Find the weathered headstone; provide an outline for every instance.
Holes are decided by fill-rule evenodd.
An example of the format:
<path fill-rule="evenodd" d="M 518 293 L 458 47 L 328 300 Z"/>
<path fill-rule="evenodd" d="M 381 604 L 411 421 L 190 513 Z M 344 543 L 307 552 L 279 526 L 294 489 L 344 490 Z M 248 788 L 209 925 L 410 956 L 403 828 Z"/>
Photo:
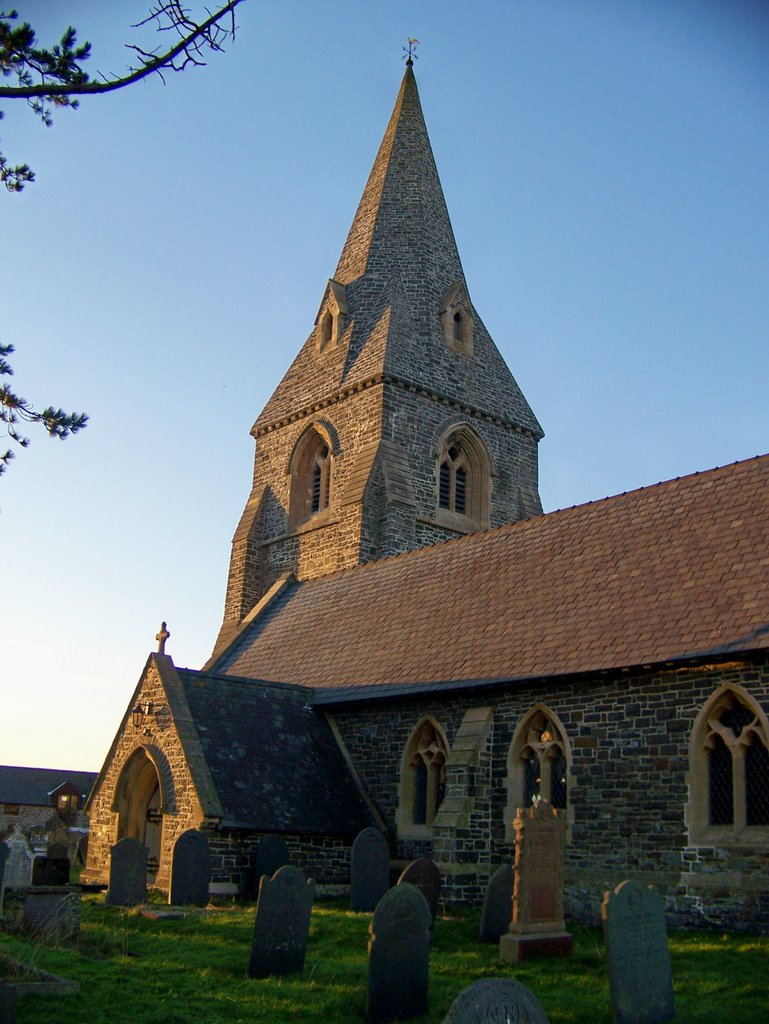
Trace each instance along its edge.
<path fill-rule="evenodd" d="M 173 848 L 169 903 L 174 905 L 197 904 L 207 904 L 209 899 L 210 865 L 210 853 L 208 840 L 204 834 L 197 830 L 191 829 L 184 832 L 177 840 Z"/>
<path fill-rule="evenodd" d="M 549 1024 L 543 1008 L 532 991 L 512 978 L 482 978 L 464 989 L 452 1004 L 442 1024 Z"/>
<path fill-rule="evenodd" d="M 109 888 L 106 898 L 107 905 L 127 907 L 134 906 L 144 903 L 146 899 L 147 867 L 147 848 L 136 838 L 124 838 L 110 848 Z"/>
<path fill-rule="evenodd" d="M 514 877 L 514 870 L 512 864 L 504 864 L 495 871 L 488 884 L 484 898 L 480 925 L 479 938 L 482 942 L 499 942 L 500 938 L 508 932 L 512 920 Z"/>
<path fill-rule="evenodd" d="M 499 957 L 502 962 L 518 961 L 539 956 L 570 956 L 573 948 L 573 937 L 565 930 L 564 911 L 564 864 L 567 823 L 565 816 L 543 799 L 534 808 L 518 809 L 514 823 L 516 833 L 513 900 L 513 912 L 509 932 L 500 938 Z"/>
<path fill-rule="evenodd" d="M 36 886 L 65 886 L 69 883 L 70 863 L 67 857 L 57 857 L 46 856 L 34 858 L 31 885 Z"/>
<path fill-rule="evenodd" d="M 261 878 L 265 876 L 271 878 L 279 868 L 290 864 L 290 856 L 288 848 L 285 842 L 281 837 L 274 835 L 268 835 L 259 842 L 256 853 L 254 876 L 254 893 L 258 895 Z"/>
<path fill-rule="evenodd" d="M 431 927 L 435 920 L 441 889 L 441 876 L 436 864 L 428 858 L 420 858 L 408 865 L 400 875 L 397 884 L 408 883 L 419 889 L 425 897 L 431 914 Z"/>
<path fill-rule="evenodd" d="M 9 849 L 5 842 L 0 842 L 0 916 L 2 916 L 3 910 L 5 879 L 5 869 L 6 863 L 9 853 Z"/>
<path fill-rule="evenodd" d="M 285 865 L 278 870 L 272 878 L 263 877 L 260 885 L 248 972 L 251 978 L 262 978 L 274 973 L 280 975 L 303 971 L 315 885 L 314 879 L 307 879 L 303 871 L 293 865 Z"/>
<path fill-rule="evenodd" d="M 69 848 L 67 844 L 59 841 L 49 843 L 46 849 L 46 856 L 50 858 L 65 858 L 69 859 Z"/>
<path fill-rule="evenodd" d="M 351 854 L 351 910 L 372 912 L 379 901 L 389 888 L 390 854 L 386 837 L 377 828 L 369 827 L 359 833 L 353 843 Z"/>
<path fill-rule="evenodd" d="M 676 1016 L 663 901 L 659 891 L 653 886 L 644 887 L 632 881 L 624 881 L 612 892 L 606 892 L 602 904 L 602 913 L 611 999 L 615 1024 L 663 1024 Z"/>
<path fill-rule="evenodd" d="M 371 1024 L 389 1021 L 395 1018 L 403 1019 L 427 1012 L 428 974 L 432 918 L 426 898 L 420 890 L 407 882 L 400 882 L 383 896 L 375 911 L 370 925 L 368 986 L 366 1008 L 366 1020 Z"/>
<path fill-rule="evenodd" d="M 24 929 L 40 937 L 63 939 L 71 937 L 78 933 L 80 924 L 80 893 L 67 886 L 50 886 L 46 885 L 38 889 L 32 888 L 25 893 L 22 916 Z"/>
<path fill-rule="evenodd" d="M 25 888 L 31 884 L 34 857 L 28 841 L 18 822 L 13 832 L 5 841 L 8 851 L 4 876 L 4 886 L 8 889 Z"/>

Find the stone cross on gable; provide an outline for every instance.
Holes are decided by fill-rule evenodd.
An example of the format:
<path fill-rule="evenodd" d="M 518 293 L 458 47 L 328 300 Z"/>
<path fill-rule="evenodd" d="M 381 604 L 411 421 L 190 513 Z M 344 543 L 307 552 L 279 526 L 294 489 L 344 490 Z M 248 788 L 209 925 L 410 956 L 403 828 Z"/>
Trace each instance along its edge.
<path fill-rule="evenodd" d="M 167 629 L 167 625 L 164 620 L 161 624 L 160 632 L 156 635 L 156 639 L 158 642 L 158 653 L 165 654 L 165 644 L 171 635 Z"/>

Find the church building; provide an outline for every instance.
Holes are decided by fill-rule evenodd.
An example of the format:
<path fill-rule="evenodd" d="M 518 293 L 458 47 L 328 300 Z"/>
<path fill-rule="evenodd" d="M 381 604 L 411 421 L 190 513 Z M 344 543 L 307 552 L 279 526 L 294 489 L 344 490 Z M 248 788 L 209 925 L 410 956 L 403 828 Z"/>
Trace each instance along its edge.
<path fill-rule="evenodd" d="M 491 872 L 514 857 L 514 811 L 545 798 L 567 818 L 566 903 L 568 919 L 595 923 L 604 891 L 629 878 L 659 886 L 672 924 L 768 930 L 769 912 L 769 455 L 544 515 L 538 492 L 538 444 L 544 432 L 474 307 L 452 230 L 410 63 L 334 275 L 324 285 L 310 334 L 252 428 L 255 445 L 253 484 L 233 538 L 223 621 L 210 660 L 199 670 L 179 669 L 165 651 L 165 628 L 139 679 L 89 801 L 90 845 L 83 882 L 107 882 L 110 846 L 130 835 L 149 847 L 149 883 L 168 889 L 173 842 L 189 827 L 204 831 L 212 847 L 212 893 L 250 895 L 256 846 L 265 834 L 281 834 L 297 862 L 329 892 L 349 884 L 350 846 L 359 830 L 373 824 L 389 837 L 393 869 L 424 855 L 439 864 L 449 904 L 478 906 Z"/>

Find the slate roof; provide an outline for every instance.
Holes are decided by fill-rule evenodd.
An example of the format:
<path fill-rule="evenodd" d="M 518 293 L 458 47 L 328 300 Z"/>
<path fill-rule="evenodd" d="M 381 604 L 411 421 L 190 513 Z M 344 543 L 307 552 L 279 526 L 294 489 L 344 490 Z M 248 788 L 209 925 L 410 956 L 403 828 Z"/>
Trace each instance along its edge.
<path fill-rule="evenodd" d="M 251 679 L 230 678 L 176 668 L 224 814 L 223 825 L 269 831 L 340 835 L 355 834 L 372 823 L 350 775 L 330 729 L 322 714 L 307 707 L 311 692 L 303 688 L 262 683 Z"/>
<path fill-rule="evenodd" d="M 219 671 L 320 687 L 326 695 L 341 687 L 380 686 L 382 696 L 419 683 L 545 678 L 769 649 L 769 454 L 408 553 L 304 582 L 290 582 L 212 667 Z"/>
<path fill-rule="evenodd" d="M 0 803 L 11 803 L 38 806 L 51 806 L 51 794 L 68 780 L 76 787 L 83 798 L 89 793 L 97 777 L 97 773 L 91 772 L 8 766 L 0 766 Z"/>
<path fill-rule="evenodd" d="M 414 385 L 517 425 L 541 438 L 543 431 L 476 311 L 472 359 L 460 358 L 446 346 L 439 316 L 448 290 L 459 282 L 468 290 L 425 123 L 412 67 L 407 67 L 396 103 L 366 185 L 334 275 L 335 282 L 345 287 L 348 324 L 342 344 L 318 354 L 314 330 L 255 422 L 254 433 L 353 386 L 384 378 Z"/>

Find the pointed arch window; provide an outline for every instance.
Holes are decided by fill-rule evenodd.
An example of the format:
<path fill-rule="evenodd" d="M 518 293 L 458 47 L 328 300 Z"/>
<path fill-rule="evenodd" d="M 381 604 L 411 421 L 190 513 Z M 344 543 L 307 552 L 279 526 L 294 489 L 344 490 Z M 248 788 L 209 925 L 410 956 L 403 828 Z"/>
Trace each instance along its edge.
<path fill-rule="evenodd" d="M 437 518 L 449 527 L 466 531 L 488 527 L 488 509 L 490 489 L 490 459 L 485 445 L 478 435 L 470 428 L 464 425 L 450 432 L 440 447 L 437 470 Z"/>
<path fill-rule="evenodd" d="M 412 732 L 406 745 L 402 765 L 398 815 L 398 832 L 401 837 L 426 838 L 431 834 L 431 827 L 437 811 L 445 797 L 446 777 L 447 741 L 440 726 L 429 717 L 420 721 Z"/>
<path fill-rule="evenodd" d="M 505 813 L 505 838 L 510 840 L 515 836 L 512 823 L 519 807 L 529 807 L 541 800 L 546 800 L 559 811 L 568 812 L 569 807 L 568 794 L 570 783 L 570 768 L 571 756 L 565 731 L 555 714 L 543 705 L 538 705 L 521 720 L 512 741 L 508 758 L 508 798 Z"/>
<path fill-rule="evenodd" d="M 692 840 L 720 845 L 736 842 L 765 842 L 769 837 L 769 734 L 766 717 L 757 702 L 741 688 L 726 686 L 716 693 L 700 713 L 693 729 L 690 750 L 690 788 L 689 824 Z"/>
<path fill-rule="evenodd" d="M 315 427 L 310 427 L 298 441 L 292 456 L 290 469 L 291 479 L 289 514 L 289 528 L 295 526 L 328 508 L 330 496 L 331 461 L 332 457 L 329 440 Z"/>
<path fill-rule="evenodd" d="M 467 356 L 473 356 L 473 342 L 474 324 L 466 289 L 463 281 L 458 281 L 449 288 L 441 305 L 440 314 L 445 345 L 454 351 Z"/>

